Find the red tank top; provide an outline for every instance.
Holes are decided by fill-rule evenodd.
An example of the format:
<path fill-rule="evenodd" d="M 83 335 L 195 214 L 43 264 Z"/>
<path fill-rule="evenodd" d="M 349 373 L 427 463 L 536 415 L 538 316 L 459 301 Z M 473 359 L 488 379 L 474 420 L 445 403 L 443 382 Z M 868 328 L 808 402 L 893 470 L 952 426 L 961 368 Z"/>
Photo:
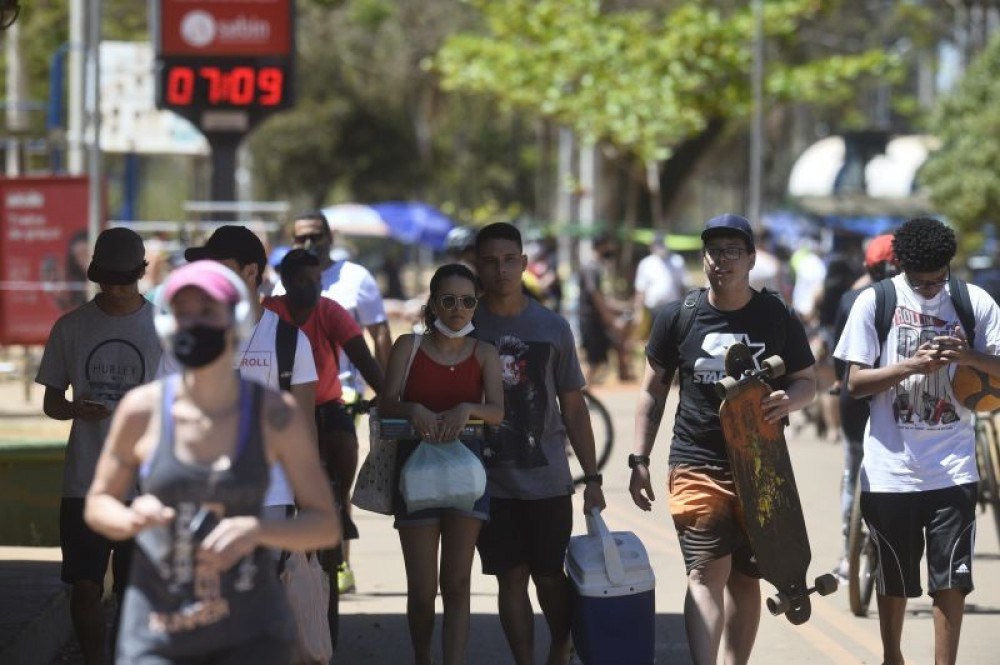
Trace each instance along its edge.
<path fill-rule="evenodd" d="M 470 356 L 454 366 L 438 364 L 427 355 L 421 347 L 415 355 L 403 393 L 403 401 L 420 403 L 431 411 L 437 413 L 446 411 L 461 403 L 480 403 L 483 399 L 483 384 L 482 369 L 476 357 L 477 340 Z"/>

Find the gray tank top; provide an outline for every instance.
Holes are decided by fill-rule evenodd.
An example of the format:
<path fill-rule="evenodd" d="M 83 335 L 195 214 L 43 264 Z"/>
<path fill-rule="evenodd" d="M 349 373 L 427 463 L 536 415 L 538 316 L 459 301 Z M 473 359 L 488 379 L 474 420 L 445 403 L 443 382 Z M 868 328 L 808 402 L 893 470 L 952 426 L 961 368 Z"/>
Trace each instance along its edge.
<path fill-rule="evenodd" d="M 259 515 L 269 480 L 269 467 L 261 435 L 260 418 L 263 388 L 256 383 L 241 381 L 238 434 L 234 457 L 228 465 L 216 464 L 210 467 L 182 462 L 175 454 L 173 420 L 170 415 L 180 376 L 172 375 L 163 380 L 160 438 L 155 449 L 140 470 L 140 488 L 177 512 L 172 524 L 143 530 L 137 537 L 123 609 L 118 657 L 123 663 L 147 654 L 176 659 L 212 655 L 246 642 L 270 639 L 288 642 L 294 638 L 294 620 L 276 572 L 274 557 L 260 547 L 220 575 L 199 567 L 195 555 L 201 542 L 223 516 Z"/>

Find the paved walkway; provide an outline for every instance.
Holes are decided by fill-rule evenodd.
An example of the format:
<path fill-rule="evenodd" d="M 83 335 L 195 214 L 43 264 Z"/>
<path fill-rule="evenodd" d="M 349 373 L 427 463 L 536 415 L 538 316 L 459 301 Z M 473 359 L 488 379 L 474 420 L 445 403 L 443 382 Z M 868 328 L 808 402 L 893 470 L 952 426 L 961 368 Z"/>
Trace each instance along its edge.
<path fill-rule="evenodd" d="M 656 573 L 656 661 L 658 665 L 685 665 L 689 662 L 681 617 L 684 592 L 683 564 L 666 508 L 664 485 L 667 446 L 662 435 L 653 456 L 657 497 L 652 514 L 637 511 L 627 496 L 628 471 L 623 460 L 630 447 L 635 388 L 606 387 L 597 391 L 612 413 L 618 434 L 617 445 L 604 477 L 609 504 L 605 519 L 613 530 L 634 531 L 646 546 Z M 359 592 L 342 599 L 341 643 L 333 662 L 367 665 L 411 662 L 405 615 L 405 577 L 398 542 L 390 518 L 360 511 L 356 515 L 362 535 L 352 554 Z M 20 550 L 0 548 L 0 665 L 78 665 L 70 648 L 55 662 L 50 655 L 68 635 L 68 604 L 57 580 L 56 550 Z M 814 601 L 812 620 L 798 628 L 763 613 L 753 663 L 857 664 L 881 662 L 877 617 L 855 618 L 848 611 L 845 591 Z M 835 562 L 840 546 L 837 489 L 842 461 L 840 447 L 816 439 L 810 427 L 799 431 L 790 429 L 793 462 L 812 541 L 813 561 L 811 577 L 828 571 Z M 1000 542 L 990 516 L 980 518 L 975 572 L 977 585 L 964 622 L 959 662 L 964 665 L 995 664 L 997 617 L 1000 613 Z M 469 662 L 478 665 L 506 665 L 511 662 L 496 612 L 496 581 L 479 573 L 477 558 L 472 577 L 472 625 Z M 929 598 L 912 599 L 904 632 L 904 650 L 909 664 L 922 665 L 932 662 L 932 627 Z M 540 663 L 547 643 L 547 630 L 540 615 L 536 615 L 537 655 Z M 30 647 L 14 655 L 9 646 L 13 634 L 20 634 L 19 644 Z M 575 533 L 583 532 L 583 519 L 577 519 Z"/>

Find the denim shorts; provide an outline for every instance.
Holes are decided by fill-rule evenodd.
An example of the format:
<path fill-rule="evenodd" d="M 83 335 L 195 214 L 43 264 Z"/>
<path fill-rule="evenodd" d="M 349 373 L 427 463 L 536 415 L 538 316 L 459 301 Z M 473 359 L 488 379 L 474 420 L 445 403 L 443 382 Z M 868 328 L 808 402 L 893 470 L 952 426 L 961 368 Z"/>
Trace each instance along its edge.
<path fill-rule="evenodd" d="M 420 439 L 400 439 L 397 443 L 397 454 L 395 475 L 396 479 L 393 505 L 395 519 L 394 524 L 395 528 L 411 526 L 425 526 L 439 523 L 443 515 L 451 515 L 469 517 L 488 522 L 490 509 L 489 489 L 474 503 L 472 510 L 464 510 L 452 508 L 429 508 L 410 513 L 407 509 L 400 488 L 400 478 L 402 467 L 419 445 Z M 463 439 L 462 443 L 482 462 L 482 441 L 478 439 Z"/>

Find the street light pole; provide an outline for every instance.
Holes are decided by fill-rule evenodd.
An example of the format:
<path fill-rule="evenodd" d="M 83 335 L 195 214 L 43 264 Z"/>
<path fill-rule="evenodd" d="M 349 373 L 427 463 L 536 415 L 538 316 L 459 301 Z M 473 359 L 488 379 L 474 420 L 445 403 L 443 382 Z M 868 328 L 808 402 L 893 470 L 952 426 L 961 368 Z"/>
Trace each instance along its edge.
<path fill-rule="evenodd" d="M 753 224 L 760 224 L 762 209 L 763 134 L 763 93 L 764 57 L 763 0 L 754 0 L 753 5 L 754 26 L 753 45 L 753 62 L 751 79 L 753 100 L 753 108 L 751 124 L 749 167 L 749 188 L 748 215 Z"/>
<path fill-rule="evenodd" d="M 86 47 L 84 52 L 86 61 L 85 72 L 86 88 L 84 97 L 85 117 L 87 128 L 87 169 L 89 181 L 88 222 L 88 231 L 90 246 L 94 247 L 103 222 L 103 169 L 100 140 L 101 113 L 100 102 L 100 55 L 102 3 L 96 1 L 87 3 Z"/>

